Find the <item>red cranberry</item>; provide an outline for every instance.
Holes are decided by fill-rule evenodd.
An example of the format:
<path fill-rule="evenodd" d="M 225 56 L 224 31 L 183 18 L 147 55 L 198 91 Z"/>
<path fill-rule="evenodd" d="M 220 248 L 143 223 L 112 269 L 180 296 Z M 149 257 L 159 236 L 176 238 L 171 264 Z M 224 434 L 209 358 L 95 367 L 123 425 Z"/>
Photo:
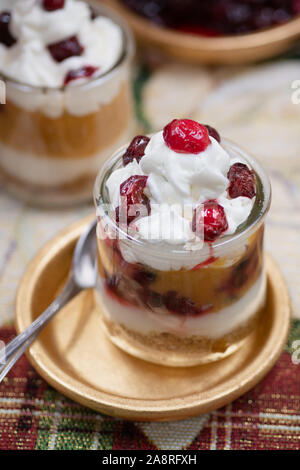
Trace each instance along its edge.
<path fill-rule="evenodd" d="M 80 44 L 76 36 L 72 36 L 64 40 L 48 45 L 48 49 L 53 58 L 57 62 L 61 62 L 70 57 L 79 56 L 83 53 L 84 49 Z"/>
<path fill-rule="evenodd" d="M 144 190 L 147 182 L 148 176 L 135 175 L 130 177 L 120 185 L 120 194 L 122 198 L 126 197 L 126 207 L 124 207 L 124 211 L 128 214 L 130 210 L 130 206 L 138 204 L 145 206 L 148 214 L 150 214 L 150 204 L 149 200 L 145 194 L 144 195 Z M 127 216 L 127 222 L 128 224 L 135 220 L 140 214 L 138 211 L 136 214 Z M 118 223 L 119 221 L 120 208 L 116 208 L 116 219 Z"/>
<path fill-rule="evenodd" d="M 107 293 L 116 301 L 123 305 L 128 306 L 136 305 L 136 299 L 132 298 L 128 298 L 127 295 L 126 284 L 124 283 L 124 279 L 121 274 L 114 274 L 110 276 L 106 271 L 105 274 L 104 286 Z"/>
<path fill-rule="evenodd" d="M 68 72 L 66 76 L 64 81 L 64 85 L 66 85 L 70 82 L 77 79 L 88 78 L 92 76 L 98 69 L 98 67 L 86 65 L 76 70 L 72 70 Z"/>
<path fill-rule="evenodd" d="M 134 280 L 142 286 L 145 287 L 154 282 L 156 278 L 156 274 L 152 272 L 147 270 L 143 267 L 138 265 L 134 267 L 133 274 L 132 276 Z"/>
<path fill-rule="evenodd" d="M 210 143 L 209 134 L 206 127 L 195 121 L 188 119 L 175 119 L 164 128 L 163 133 L 164 140 L 167 146 L 177 153 L 189 153 L 196 154 L 205 150 Z"/>
<path fill-rule="evenodd" d="M 255 196 L 256 192 L 256 181 L 255 172 L 249 169 L 245 164 L 241 163 L 237 163 L 232 165 L 228 172 L 227 176 L 229 180 L 228 194 L 231 198 L 235 198 L 241 196 L 247 197 L 251 199 Z"/>
<path fill-rule="evenodd" d="M 180 295 L 175 291 L 169 291 L 164 294 L 158 293 L 150 289 L 145 288 L 140 292 L 140 297 L 143 302 L 151 308 L 160 308 L 164 306 L 170 312 L 177 314 L 194 316 L 206 313 L 214 306 L 211 305 L 197 306 L 192 300 L 186 297 Z"/>
<path fill-rule="evenodd" d="M 193 301 L 187 297 L 181 296 L 175 291 L 169 291 L 163 295 L 163 302 L 165 306 L 169 311 L 182 315 L 199 315 L 205 313 L 212 308 L 212 305 L 208 305 L 199 307 L 195 305 Z"/>
<path fill-rule="evenodd" d="M 175 29 L 179 31 L 186 33 L 203 36 L 210 37 L 215 37 L 220 36 L 220 32 L 217 30 L 203 26 L 197 26 L 191 25 L 193 26 L 185 25 L 181 25 Z"/>
<path fill-rule="evenodd" d="M 128 163 L 130 163 L 135 159 L 136 159 L 138 163 L 143 156 L 144 156 L 144 152 L 146 147 L 150 140 L 150 138 L 146 136 L 142 135 L 138 135 L 132 140 L 125 153 L 123 156 L 123 162 L 125 167 Z"/>
<path fill-rule="evenodd" d="M 213 137 L 216 141 L 220 143 L 221 142 L 221 138 L 220 135 L 217 130 L 213 127 L 205 124 L 205 126 L 209 134 L 209 136 Z"/>
<path fill-rule="evenodd" d="M 153 308 L 158 308 L 162 307 L 163 303 L 162 295 L 150 289 L 142 289 L 140 296 L 141 299 L 148 307 Z"/>
<path fill-rule="evenodd" d="M 14 45 L 16 42 L 16 40 L 12 35 L 9 28 L 11 20 L 11 13 L 8 11 L 4 11 L 0 13 L 0 43 L 5 45 L 6 47 L 10 47 Z"/>
<path fill-rule="evenodd" d="M 208 200 L 203 203 L 203 207 L 199 206 L 194 212 L 192 223 L 192 229 L 195 233 L 201 237 L 202 233 L 201 228 L 203 228 L 204 241 L 211 242 L 215 240 L 224 232 L 228 229 L 228 223 L 224 209 L 216 200 Z"/>
<path fill-rule="evenodd" d="M 111 277 L 107 276 L 105 279 L 105 283 L 107 287 L 115 293 L 118 294 L 118 287 L 121 279 L 121 275 L 119 274 L 113 274 Z"/>
<path fill-rule="evenodd" d="M 223 291 L 227 291 L 231 295 L 236 296 L 239 290 L 249 283 L 253 282 L 260 268 L 260 246 L 254 243 L 254 247 L 237 263 L 229 270 L 229 274 L 225 281 L 218 290 Z"/>
<path fill-rule="evenodd" d="M 90 16 L 91 20 L 93 20 L 97 18 L 99 16 L 96 10 L 91 6 L 89 6 L 90 12 Z"/>
<path fill-rule="evenodd" d="M 147 182 L 148 176 L 135 175 L 130 177 L 126 180 L 120 185 L 120 196 L 127 196 L 127 200 L 129 204 L 143 204 L 146 197 L 143 192 Z"/>
<path fill-rule="evenodd" d="M 168 310 L 173 312 L 176 313 L 184 314 L 193 313 L 194 308 L 195 306 L 193 302 L 189 299 L 185 297 L 180 297 L 177 293 L 176 291 L 168 291 L 165 295 L 164 293 L 163 300 L 164 304 Z"/>
<path fill-rule="evenodd" d="M 115 214 L 116 222 L 118 225 L 120 221 L 120 208 L 118 205 L 115 210 Z"/>
<path fill-rule="evenodd" d="M 43 4 L 42 5 L 44 9 L 45 10 L 50 12 L 53 11 L 64 8 L 65 0 L 43 0 Z"/>

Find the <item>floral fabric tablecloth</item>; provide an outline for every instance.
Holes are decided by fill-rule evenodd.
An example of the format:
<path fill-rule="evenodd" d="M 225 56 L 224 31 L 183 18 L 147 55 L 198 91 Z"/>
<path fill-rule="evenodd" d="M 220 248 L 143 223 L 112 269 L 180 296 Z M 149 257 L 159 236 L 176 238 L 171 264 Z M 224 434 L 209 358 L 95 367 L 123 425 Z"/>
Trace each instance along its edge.
<path fill-rule="evenodd" d="M 0 449 L 246 449 L 300 449 L 300 368 L 295 343 L 300 336 L 300 105 L 294 104 L 292 83 L 300 78 L 300 60 L 279 60 L 272 64 L 241 68 L 210 68 L 185 66 L 173 63 L 160 64 L 152 56 L 147 68 L 138 68 L 135 90 L 138 116 L 146 131 L 158 129 L 174 117 L 191 117 L 216 126 L 219 131 L 252 152 L 263 162 L 271 177 L 273 192 L 273 201 L 266 229 L 266 248 L 279 264 L 287 280 L 292 299 L 293 311 L 293 322 L 288 344 L 276 365 L 263 381 L 248 393 L 225 408 L 190 419 L 173 423 L 133 423 L 100 415 L 66 398 L 47 385 L 32 368 L 24 355 L 0 386 Z M 30 207 L 12 198 L 6 193 L 4 184 L 0 182 L 0 339 L 6 342 L 13 337 L 14 300 L 18 283 L 27 263 L 42 245 L 61 229 L 91 212 L 93 208 L 89 205 L 67 210 L 41 210 Z"/>

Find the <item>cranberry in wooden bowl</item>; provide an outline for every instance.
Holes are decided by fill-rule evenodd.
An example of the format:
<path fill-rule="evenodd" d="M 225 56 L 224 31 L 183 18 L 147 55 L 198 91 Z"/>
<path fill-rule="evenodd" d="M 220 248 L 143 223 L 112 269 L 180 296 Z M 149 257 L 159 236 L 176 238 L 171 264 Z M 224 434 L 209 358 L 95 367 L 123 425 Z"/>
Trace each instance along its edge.
<path fill-rule="evenodd" d="M 251 2 L 252 6 L 248 8 L 244 4 L 249 2 L 238 2 L 234 0 L 222 0 L 210 2 L 201 2 L 192 0 L 188 2 L 171 2 L 165 1 L 151 2 L 151 8 L 145 8 L 146 14 L 140 14 L 145 6 L 150 0 L 141 1 L 129 0 L 106 0 L 106 2 L 124 17 L 131 27 L 140 43 L 182 61 L 192 63 L 229 64 L 243 64 L 265 59 L 279 54 L 291 47 L 300 34 L 300 26 L 299 5 L 297 1 L 288 0 L 284 2 L 270 1 L 273 5 L 273 10 L 269 5 L 260 11 L 260 5 L 269 1 Z M 177 15 L 179 23 L 165 19 L 171 8 L 182 8 L 183 4 L 187 15 L 191 6 L 199 10 L 198 17 L 194 13 L 189 20 L 182 14 Z M 198 20 L 200 12 L 203 22 L 205 17 L 200 9 L 211 10 L 215 2 L 221 4 L 211 19 L 211 24 L 206 20 L 205 25 L 193 24 Z M 253 4 L 257 4 L 256 13 L 252 13 Z M 148 16 L 157 15 L 151 20 Z M 160 15 L 162 8 L 164 17 Z M 180 23 L 184 18 L 185 24 Z"/>

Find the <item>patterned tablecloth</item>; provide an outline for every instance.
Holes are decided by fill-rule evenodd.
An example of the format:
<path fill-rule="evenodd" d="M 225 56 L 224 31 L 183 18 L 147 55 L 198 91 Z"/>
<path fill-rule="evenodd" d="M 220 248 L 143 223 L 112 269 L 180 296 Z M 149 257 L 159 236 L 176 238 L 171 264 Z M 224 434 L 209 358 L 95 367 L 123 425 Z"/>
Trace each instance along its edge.
<path fill-rule="evenodd" d="M 170 64 L 160 65 L 156 57 L 151 57 L 147 69 L 139 69 L 136 83 L 137 113 L 147 130 L 160 128 L 165 122 L 175 117 L 193 117 L 216 126 L 222 133 L 254 153 L 269 170 L 273 189 L 273 203 L 266 229 L 266 247 L 278 262 L 287 280 L 292 298 L 294 319 L 288 345 L 277 364 L 264 380 L 247 394 L 226 407 L 211 413 L 175 423 L 132 423 L 103 416 L 72 402 L 48 386 L 35 372 L 24 356 L 0 386 L 0 449 L 225 449 L 300 449 L 300 367 L 295 349 L 295 341 L 300 338 L 300 106 L 292 102 L 292 81 L 300 79 L 300 61 L 278 61 L 274 64 L 245 68 L 224 68 L 211 69 Z M 14 299 L 18 283 L 26 264 L 43 244 L 62 228 L 90 212 L 93 208 L 89 205 L 70 210 L 45 211 L 29 207 L 7 195 L 4 186 L 0 182 L 0 326 L 0 339 L 7 341 L 15 334 L 11 324 L 14 314 Z"/>

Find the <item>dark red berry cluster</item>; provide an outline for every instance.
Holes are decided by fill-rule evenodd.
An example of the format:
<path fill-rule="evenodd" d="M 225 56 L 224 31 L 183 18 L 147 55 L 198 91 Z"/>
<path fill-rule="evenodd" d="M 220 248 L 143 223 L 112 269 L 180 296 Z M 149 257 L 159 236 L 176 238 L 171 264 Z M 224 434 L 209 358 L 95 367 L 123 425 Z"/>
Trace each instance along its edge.
<path fill-rule="evenodd" d="M 181 1 L 167 0 L 122 0 L 125 4 L 139 14 L 146 17 L 155 23 L 190 33 L 211 36 L 238 34 L 246 33 L 266 28 L 286 22 L 294 16 L 300 13 L 300 7 L 299 0 L 250 0 L 246 1 L 238 0 L 212 0 L 208 1 L 190 0 Z"/>

